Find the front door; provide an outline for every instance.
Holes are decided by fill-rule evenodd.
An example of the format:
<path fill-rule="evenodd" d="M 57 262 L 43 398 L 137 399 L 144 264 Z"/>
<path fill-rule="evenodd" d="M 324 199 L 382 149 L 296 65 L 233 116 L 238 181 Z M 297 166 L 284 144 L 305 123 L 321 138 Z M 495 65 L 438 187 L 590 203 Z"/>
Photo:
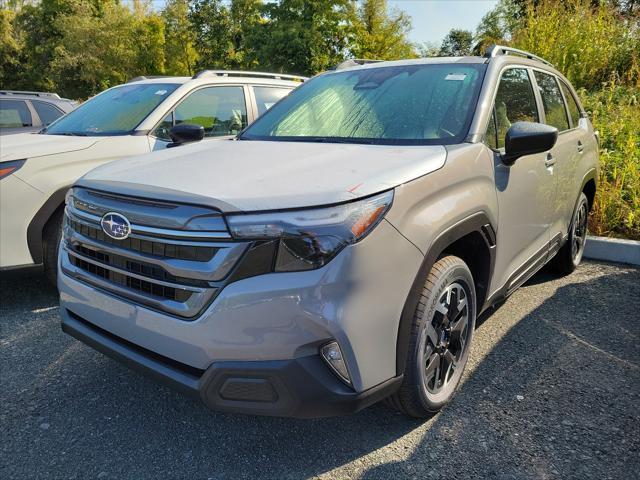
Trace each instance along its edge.
<path fill-rule="evenodd" d="M 502 73 L 496 94 L 492 117 L 487 132 L 487 143 L 494 151 L 494 170 L 499 211 L 498 218 L 496 260 L 493 281 L 490 289 L 492 294 L 504 286 L 509 292 L 522 284 L 546 259 L 556 193 L 556 187 L 553 166 L 549 164 L 548 152 L 520 157 L 512 166 L 502 164 L 500 153 L 504 153 L 505 134 L 512 124 L 519 121 L 540 122 L 540 116 L 529 69 L 522 67 L 510 67 Z"/>

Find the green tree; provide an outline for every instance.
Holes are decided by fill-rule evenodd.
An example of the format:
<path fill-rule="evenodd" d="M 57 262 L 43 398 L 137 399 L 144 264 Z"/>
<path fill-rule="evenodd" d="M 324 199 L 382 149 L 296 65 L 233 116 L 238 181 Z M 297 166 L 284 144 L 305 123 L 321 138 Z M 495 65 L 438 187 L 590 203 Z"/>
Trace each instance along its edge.
<path fill-rule="evenodd" d="M 354 44 L 350 50 L 356 58 L 366 58 L 388 60 L 407 58 L 412 58 L 416 56 L 416 47 L 408 40 L 407 36 L 411 29 L 411 19 L 405 12 L 396 10 L 389 11 L 386 0 L 364 0 L 358 9 L 355 21 L 355 33 Z"/>
<path fill-rule="evenodd" d="M 23 67 L 21 63 L 21 59 L 23 52 L 23 38 L 15 27 L 16 14 L 13 10 L 3 10 L 0 10 L 0 84 L 4 88 L 17 88 L 16 79 Z"/>
<path fill-rule="evenodd" d="M 189 19 L 189 0 L 169 0 L 166 5 L 162 13 L 162 18 L 164 23 L 165 45 L 165 70 L 167 74 L 176 75 L 185 75 L 192 76 L 195 72 L 195 66 L 198 59 L 198 55 L 194 45 L 195 41 L 195 37 L 193 29 Z"/>
<path fill-rule="evenodd" d="M 282 0 L 276 3 L 267 3 L 264 8 L 266 20 L 259 27 L 254 38 L 256 52 L 262 67 L 281 72 L 312 74 L 325 70 L 343 61 L 348 55 L 353 36 L 353 28 L 352 21 L 355 15 L 353 3 L 349 0 Z"/>
<path fill-rule="evenodd" d="M 440 50 L 440 56 L 460 56 L 471 55 L 473 48 L 473 35 L 471 31 L 460 29 L 451 29 L 443 41 Z"/>
<path fill-rule="evenodd" d="M 256 65 L 253 43 L 253 30 L 261 20 L 262 1 L 258 0 L 232 0 L 228 8 L 222 0 L 196 0 L 191 6 L 189 18 L 193 27 L 196 40 L 195 45 L 200 58 L 197 63 L 198 68 L 222 68 L 239 69 L 250 68 Z"/>

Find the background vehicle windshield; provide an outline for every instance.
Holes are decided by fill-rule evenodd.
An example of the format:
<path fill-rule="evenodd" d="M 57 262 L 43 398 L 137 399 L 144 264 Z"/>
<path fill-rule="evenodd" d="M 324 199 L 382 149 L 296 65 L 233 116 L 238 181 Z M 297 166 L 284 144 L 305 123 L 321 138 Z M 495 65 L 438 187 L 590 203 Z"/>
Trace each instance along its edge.
<path fill-rule="evenodd" d="M 106 91 L 89 100 L 76 109 L 49 126 L 44 133 L 56 135 L 80 135 L 84 136 L 99 135 L 120 135 L 129 133 L 166 98 L 180 85 L 177 84 L 135 84 L 119 86 Z"/>
<path fill-rule="evenodd" d="M 301 86 L 266 113 L 242 134 L 241 139 L 297 141 L 334 141 L 355 143 L 406 144 L 437 144 L 458 143 L 466 135 L 477 100 L 485 66 L 474 64 L 422 64 L 358 69 L 322 75 Z"/>

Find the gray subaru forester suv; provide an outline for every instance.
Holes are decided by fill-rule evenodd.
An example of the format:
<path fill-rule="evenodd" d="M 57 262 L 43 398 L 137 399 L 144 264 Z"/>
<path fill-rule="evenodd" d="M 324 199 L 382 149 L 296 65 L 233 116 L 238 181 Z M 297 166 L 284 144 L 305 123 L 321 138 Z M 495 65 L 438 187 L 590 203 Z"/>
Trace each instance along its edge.
<path fill-rule="evenodd" d="M 277 103 L 234 141 L 186 145 L 97 168 L 79 181 L 68 193 L 58 281 L 63 330 L 96 349 L 198 398 L 211 408 L 230 412 L 303 417 L 316 417 L 354 412 L 382 399 L 408 415 L 427 418 L 451 400 L 467 362 L 477 315 L 503 300 L 549 261 L 563 275 L 572 272 L 582 259 L 588 214 L 594 200 L 598 170 L 597 136 L 569 82 L 547 62 L 528 53 L 496 45 L 483 57 L 441 58 L 347 65 L 317 76 Z"/>

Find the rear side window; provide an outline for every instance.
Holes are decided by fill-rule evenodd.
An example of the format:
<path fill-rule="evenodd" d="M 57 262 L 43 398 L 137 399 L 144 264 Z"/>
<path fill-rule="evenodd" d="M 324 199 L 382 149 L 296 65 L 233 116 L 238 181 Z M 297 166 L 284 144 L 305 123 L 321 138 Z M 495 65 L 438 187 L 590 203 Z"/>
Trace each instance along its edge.
<path fill-rule="evenodd" d="M 538 71 L 534 71 L 534 75 L 542 98 L 546 119 L 548 125 L 556 127 L 559 131 L 563 131 L 569 129 L 569 124 L 561 92 L 555 76 Z"/>
<path fill-rule="evenodd" d="M 21 127 L 28 127 L 32 126 L 32 120 L 30 112 L 26 104 L 26 102 L 18 100 L 0 100 L 0 127 L 8 128 Z"/>
<path fill-rule="evenodd" d="M 253 88 L 256 100 L 258 112 L 258 115 L 261 115 L 282 98 L 290 93 L 292 89 L 285 88 L 257 86 Z"/>
<path fill-rule="evenodd" d="M 574 128 L 578 126 L 581 113 L 576 101 L 569 88 L 565 83 L 561 81 L 560 83 L 566 102 L 570 117 L 572 121 L 572 125 Z"/>
<path fill-rule="evenodd" d="M 527 70 L 523 68 L 510 68 L 503 73 L 497 90 L 494 108 L 495 121 L 496 139 L 497 148 L 503 148 L 506 133 L 513 123 L 521 121 L 538 122 L 539 118 L 537 110 L 534 92 Z"/>
<path fill-rule="evenodd" d="M 32 104 L 36 111 L 43 125 L 48 125 L 64 114 L 51 104 L 45 102 L 37 101 L 32 101 Z"/>

